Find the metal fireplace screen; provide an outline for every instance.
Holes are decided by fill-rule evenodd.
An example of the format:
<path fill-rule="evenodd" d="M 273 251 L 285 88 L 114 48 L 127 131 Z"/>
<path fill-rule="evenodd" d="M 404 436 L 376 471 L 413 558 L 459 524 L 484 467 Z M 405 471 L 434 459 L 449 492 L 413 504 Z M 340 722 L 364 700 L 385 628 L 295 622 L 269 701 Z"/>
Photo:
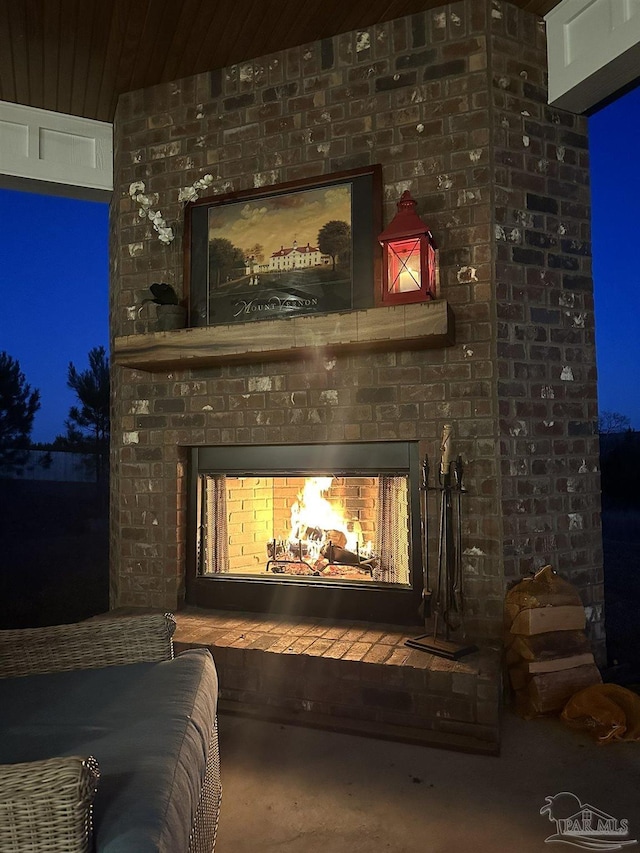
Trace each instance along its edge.
<path fill-rule="evenodd" d="M 353 475 L 341 473 L 335 476 L 199 474 L 197 484 L 197 572 L 200 577 L 229 576 L 309 582 L 367 583 L 405 585 L 410 584 L 410 540 L 409 477 L 403 474 Z"/>

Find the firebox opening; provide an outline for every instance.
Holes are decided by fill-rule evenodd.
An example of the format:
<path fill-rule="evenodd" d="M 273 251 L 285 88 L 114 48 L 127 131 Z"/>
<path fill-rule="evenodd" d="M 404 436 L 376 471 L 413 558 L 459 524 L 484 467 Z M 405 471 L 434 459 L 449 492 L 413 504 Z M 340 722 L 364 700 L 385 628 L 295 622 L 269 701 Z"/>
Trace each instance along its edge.
<path fill-rule="evenodd" d="M 200 474 L 198 478 L 199 505 L 198 532 L 198 573 L 203 576 L 227 573 L 231 575 L 280 579 L 284 577 L 301 581 L 341 581 L 409 584 L 409 552 L 408 479 L 406 475 L 364 476 L 354 473 L 349 475 L 275 476 L 233 476 L 226 474 Z"/>
<path fill-rule="evenodd" d="M 417 442 L 395 442 L 363 444 L 229 447 L 193 448 L 191 460 L 188 552 L 187 601 L 206 606 L 249 610 L 303 612 L 313 616 L 331 614 L 387 621 L 416 622 L 417 600 L 422 584 Z M 402 601 L 403 619 L 396 613 L 398 601 Z"/>

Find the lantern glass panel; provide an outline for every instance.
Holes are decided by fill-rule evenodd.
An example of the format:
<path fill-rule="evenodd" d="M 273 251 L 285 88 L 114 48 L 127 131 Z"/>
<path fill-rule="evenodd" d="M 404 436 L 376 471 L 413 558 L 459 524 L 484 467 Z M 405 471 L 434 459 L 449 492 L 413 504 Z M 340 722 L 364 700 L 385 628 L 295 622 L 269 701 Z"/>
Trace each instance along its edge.
<path fill-rule="evenodd" d="M 388 287 L 389 293 L 401 293 L 421 290 L 421 249 L 419 237 L 405 240 L 393 241 L 388 244 Z"/>

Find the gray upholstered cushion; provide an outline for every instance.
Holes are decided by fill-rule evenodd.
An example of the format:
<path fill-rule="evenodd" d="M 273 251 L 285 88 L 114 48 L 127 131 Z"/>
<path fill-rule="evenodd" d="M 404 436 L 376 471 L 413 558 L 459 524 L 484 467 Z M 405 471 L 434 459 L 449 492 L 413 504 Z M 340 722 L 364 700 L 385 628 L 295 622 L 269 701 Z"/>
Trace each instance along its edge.
<path fill-rule="evenodd" d="M 207 650 L 189 650 L 172 661 L 128 665 L 0 680 L 0 764 L 16 763 L 63 755 L 92 754 L 99 763 L 101 778 L 94 805 L 96 850 L 102 853 L 175 853 L 188 850 L 188 838 L 205 773 L 210 736 L 216 716 L 217 678 L 213 660 Z"/>

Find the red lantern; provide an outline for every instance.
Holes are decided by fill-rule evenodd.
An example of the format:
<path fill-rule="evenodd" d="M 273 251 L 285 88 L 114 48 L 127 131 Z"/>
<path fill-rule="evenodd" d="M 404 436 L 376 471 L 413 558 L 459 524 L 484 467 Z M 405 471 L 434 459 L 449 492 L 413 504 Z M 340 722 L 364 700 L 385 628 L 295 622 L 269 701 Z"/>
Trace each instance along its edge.
<path fill-rule="evenodd" d="M 378 237 L 383 249 L 383 275 L 381 301 L 382 305 L 414 303 L 430 300 L 436 298 L 436 246 L 432 233 L 416 212 L 416 203 L 407 189 L 397 204 L 397 213 L 389 225 Z"/>

